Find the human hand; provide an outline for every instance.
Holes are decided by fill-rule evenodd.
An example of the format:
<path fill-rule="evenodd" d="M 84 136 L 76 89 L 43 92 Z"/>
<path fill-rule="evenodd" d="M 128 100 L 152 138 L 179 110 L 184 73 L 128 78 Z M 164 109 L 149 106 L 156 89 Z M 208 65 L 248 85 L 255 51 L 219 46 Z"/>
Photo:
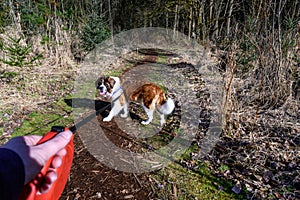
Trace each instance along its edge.
<path fill-rule="evenodd" d="M 62 163 L 62 157 L 66 155 L 65 147 L 69 142 L 72 136 L 72 132 L 68 131 L 63 132 L 58 134 L 53 138 L 41 144 L 35 145 L 41 140 L 42 136 L 38 136 L 34 135 L 30 136 L 17 137 L 12 139 L 4 145 L 2 147 L 13 151 L 19 155 L 23 162 L 25 171 L 25 185 L 30 181 L 40 172 L 42 168 L 51 157 L 53 158 L 51 165 L 46 174 L 45 179 L 42 185 L 38 190 L 38 193 L 42 194 L 47 192 L 55 181 L 57 177 L 56 169 L 60 167 Z"/>

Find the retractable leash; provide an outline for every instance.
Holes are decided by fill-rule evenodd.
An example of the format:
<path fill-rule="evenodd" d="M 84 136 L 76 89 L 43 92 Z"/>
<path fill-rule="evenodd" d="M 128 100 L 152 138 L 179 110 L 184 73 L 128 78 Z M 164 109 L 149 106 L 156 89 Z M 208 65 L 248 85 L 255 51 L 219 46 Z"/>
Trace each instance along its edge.
<path fill-rule="evenodd" d="M 67 153 L 62 159 L 62 165 L 56 170 L 57 176 L 57 180 L 53 184 L 49 191 L 44 194 L 37 194 L 38 189 L 42 185 L 48 170 L 51 166 L 52 161 L 53 157 L 49 159 L 40 172 L 32 181 L 25 185 L 18 200 L 57 200 L 61 195 L 63 191 L 67 181 L 71 168 L 74 155 L 74 144 L 73 142 L 74 136 L 73 134 L 72 138 L 65 148 Z M 45 135 L 37 144 L 43 143 L 51 139 L 60 133 L 66 130 L 70 130 L 74 134 L 76 130 L 81 127 L 94 118 L 97 114 L 101 113 L 111 105 L 109 104 L 104 107 L 91 114 L 70 128 L 66 128 L 61 126 L 53 126 L 50 132 L 46 133 Z"/>
<path fill-rule="evenodd" d="M 43 183 L 45 179 L 46 174 L 52 163 L 53 157 L 49 159 L 40 172 L 33 180 L 24 186 L 20 196 L 18 200 L 58 200 L 61 195 L 63 191 L 69 175 L 73 159 L 74 153 L 74 146 L 73 141 L 74 135 L 65 148 L 67 153 L 62 159 L 62 165 L 56 170 L 57 176 L 57 180 L 53 184 L 49 191 L 47 193 L 38 195 L 37 192 Z M 68 128 L 61 127 L 57 126 L 53 126 L 50 132 L 46 133 L 46 135 L 37 143 L 39 144 L 43 143 L 53 138 L 59 133 L 63 131 L 68 130 Z"/>

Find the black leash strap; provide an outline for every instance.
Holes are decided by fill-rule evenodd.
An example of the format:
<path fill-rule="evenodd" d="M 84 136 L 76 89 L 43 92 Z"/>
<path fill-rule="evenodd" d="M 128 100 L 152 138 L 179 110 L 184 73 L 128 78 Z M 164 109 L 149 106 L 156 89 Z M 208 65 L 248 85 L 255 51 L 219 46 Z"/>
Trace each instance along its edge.
<path fill-rule="evenodd" d="M 95 116 L 96 114 L 96 116 L 101 113 L 105 111 L 111 104 L 109 104 L 104 107 L 94 112 L 85 118 L 69 128 L 70 131 L 74 133 L 76 132 L 76 130 L 83 126 L 94 118 Z"/>
<path fill-rule="evenodd" d="M 119 96 L 113 101 L 109 104 L 98 110 L 94 112 L 85 118 L 69 128 L 70 131 L 74 133 L 76 132 L 76 130 L 83 126 L 94 118 L 94 117 L 103 112 L 110 106 L 113 105 L 114 102 L 118 100 L 123 93 L 123 91 L 120 96 Z"/>

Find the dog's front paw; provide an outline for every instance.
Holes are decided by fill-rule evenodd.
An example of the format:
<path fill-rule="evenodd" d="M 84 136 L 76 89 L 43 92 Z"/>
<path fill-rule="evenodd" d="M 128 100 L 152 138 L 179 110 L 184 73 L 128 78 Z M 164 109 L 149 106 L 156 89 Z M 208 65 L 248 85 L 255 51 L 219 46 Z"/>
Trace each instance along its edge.
<path fill-rule="evenodd" d="M 147 120 L 148 121 L 142 121 L 141 124 L 146 125 L 147 125 L 151 122 Z"/>
<path fill-rule="evenodd" d="M 128 117 L 128 113 L 123 113 L 119 115 L 121 116 L 119 117 L 123 118 L 127 118 Z"/>
<path fill-rule="evenodd" d="M 112 120 L 111 119 L 110 117 L 107 117 L 103 119 L 104 122 L 108 122 Z"/>
<path fill-rule="evenodd" d="M 162 126 L 167 122 L 163 119 L 161 119 L 160 122 L 161 126 Z"/>

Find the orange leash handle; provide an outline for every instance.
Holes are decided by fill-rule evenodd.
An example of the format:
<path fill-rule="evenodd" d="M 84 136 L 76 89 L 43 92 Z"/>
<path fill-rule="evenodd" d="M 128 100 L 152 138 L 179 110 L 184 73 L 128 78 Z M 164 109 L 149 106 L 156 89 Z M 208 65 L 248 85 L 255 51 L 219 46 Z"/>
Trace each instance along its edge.
<path fill-rule="evenodd" d="M 74 146 L 73 142 L 74 136 L 72 138 L 65 148 L 67 153 L 62 159 L 62 165 L 56 169 L 57 176 L 57 180 L 53 184 L 49 191 L 44 194 L 37 194 L 38 189 L 40 188 L 44 180 L 46 174 L 52 163 L 53 157 L 49 159 L 40 172 L 33 180 L 24 186 L 20 196 L 18 200 L 58 200 L 62 193 L 66 184 L 71 168 L 74 155 Z M 37 143 L 39 144 L 43 143 L 51 139 L 59 133 L 65 130 L 68 130 L 68 128 L 58 127 L 52 127 L 51 132 L 49 132 Z"/>

